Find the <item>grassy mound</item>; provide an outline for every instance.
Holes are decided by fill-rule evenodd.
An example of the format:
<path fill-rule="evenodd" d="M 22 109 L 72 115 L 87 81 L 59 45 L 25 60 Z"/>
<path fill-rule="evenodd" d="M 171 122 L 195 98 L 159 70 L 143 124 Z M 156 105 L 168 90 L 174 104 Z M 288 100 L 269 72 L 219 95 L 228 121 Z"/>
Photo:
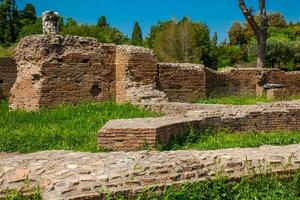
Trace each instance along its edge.
<path fill-rule="evenodd" d="M 142 110 L 130 104 L 117 105 L 116 103 L 111 102 L 89 103 L 84 103 L 73 106 L 67 105 L 62 105 L 52 109 L 43 109 L 38 112 L 34 112 L 30 113 L 22 111 L 15 111 L 9 112 L 7 101 L 0 101 L 0 151 L 11 152 L 32 152 L 44 150 L 70 150 L 95 152 L 99 151 L 97 144 L 97 132 L 105 123 L 111 119 L 130 118 L 136 118 L 158 116 L 157 114 Z"/>

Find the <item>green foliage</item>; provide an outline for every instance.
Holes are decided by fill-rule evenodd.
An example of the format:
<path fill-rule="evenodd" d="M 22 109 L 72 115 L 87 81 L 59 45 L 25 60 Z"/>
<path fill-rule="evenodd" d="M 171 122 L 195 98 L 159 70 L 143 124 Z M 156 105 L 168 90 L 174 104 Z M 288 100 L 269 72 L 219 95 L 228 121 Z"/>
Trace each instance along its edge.
<path fill-rule="evenodd" d="M 273 102 L 270 100 L 268 100 L 266 96 L 263 96 L 259 97 L 248 95 L 244 95 L 246 96 L 233 96 L 215 97 L 211 97 L 204 99 L 199 99 L 195 101 L 195 103 L 210 104 L 220 104 L 239 105 L 250 105 L 255 104 L 261 102 L 267 103 L 268 102 Z M 295 96 L 289 98 L 290 100 L 299 98 Z"/>
<path fill-rule="evenodd" d="M 231 46 L 232 45 L 236 45 L 240 46 L 246 44 L 247 42 L 245 37 L 244 30 L 243 26 L 238 22 L 235 22 L 230 29 L 228 33 L 229 38 Z"/>
<path fill-rule="evenodd" d="M 40 189 L 41 188 L 37 188 L 31 191 L 27 195 L 21 192 L 16 190 L 8 192 L 5 195 L 4 200 L 42 200 L 42 195 Z"/>
<path fill-rule="evenodd" d="M 22 25 L 27 25 L 34 24 L 37 18 L 36 15 L 35 6 L 34 8 L 33 4 L 28 3 L 27 5 L 26 3 L 24 10 L 20 12 L 20 21 Z"/>
<path fill-rule="evenodd" d="M 98 27 L 102 28 L 110 25 L 107 24 L 106 16 L 105 18 L 105 16 L 101 16 L 98 21 L 97 23 Z"/>
<path fill-rule="evenodd" d="M 85 37 L 92 37 L 97 38 L 99 42 L 108 43 L 123 44 L 127 42 L 128 40 L 121 32 L 114 28 L 106 26 L 104 27 L 99 27 L 98 25 L 78 24 L 74 19 L 70 18 L 68 18 L 66 23 L 64 27 L 62 28 L 61 33 L 61 34 L 66 35 L 73 35 Z"/>
<path fill-rule="evenodd" d="M 135 21 L 132 33 L 131 42 L 132 45 L 138 46 L 142 46 L 143 44 L 143 40 L 142 31 L 137 21 L 136 23 Z"/>
<path fill-rule="evenodd" d="M 299 62 L 299 59 L 298 61 L 300 51 L 299 50 L 299 41 L 293 41 L 290 39 L 285 35 L 279 33 L 279 34 L 270 37 L 267 41 L 267 49 L 266 53 L 267 67 L 272 67 L 283 68 L 292 67 L 291 69 L 294 69 Z M 253 60 L 257 55 L 257 46 L 256 41 L 252 41 L 249 46 L 248 53 L 250 60 Z"/>
<path fill-rule="evenodd" d="M 147 41 L 149 47 L 154 49 L 157 54 L 160 61 L 169 62 L 179 62 L 202 63 L 213 68 L 212 45 L 209 30 L 207 26 L 201 23 L 193 22 L 185 16 L 181 21 L 172 20 L 163 22 L 160 22 L 151 28 L 150 36 L 149 36 Z"/>
<path fill-rule="evenodd" d="M 16 45 L 14 45 L 16 44 L 12 45 L 8 47 L 6 47 L 0 46 L 0 58 L 3 58 L 12 57 L 14 53 L 14 49 Z"/>
<path fill-rule="evenodd" d="M 26 5 L 23 11 L 17 9 L 16 1 L 14 0 L 2 0 L 4 1 L 0 1 L 0 44 L 5 45 L 9 45 L 16 42 L 23 27 L 31 25 L 35 23 L 36 19 L 36 14 L 35 7 L 31 4 L 26 4 Z M 28 26 L 27 28 L 27 33 L 28 31 Z"/>
<path fill-rule="evenodd" d="M 19 40 L 24 37 L 26 36 L 38 34 L 42 34 L 43 30 L 42 32 L 42 19 L 40 18 L 38 18 L 34 23 L 26 25 L 23 27 L 19 35 Z"/>
<path fill-rule="evenodd" d="M 151 113 L 129 104 L 118 105 L 112 102 L 90 103 L 83 103 L 75 106 L 63 105 L 57 107 L 53 109 L 43 109 L 38 112 L 34 112 L 30 113 L 18 110 L 9 112 L 7 101 L 0 101 L 0 151 L 11 152 L 35 152 L 35 151 L 59 149 L 81 151 L 88 151 L 95 152 L 100 150 L 97 147 L 97 132 L 108 120 L 112 119 L 127 118 L 144 117 L 157 116 L 158 114 Z"/>

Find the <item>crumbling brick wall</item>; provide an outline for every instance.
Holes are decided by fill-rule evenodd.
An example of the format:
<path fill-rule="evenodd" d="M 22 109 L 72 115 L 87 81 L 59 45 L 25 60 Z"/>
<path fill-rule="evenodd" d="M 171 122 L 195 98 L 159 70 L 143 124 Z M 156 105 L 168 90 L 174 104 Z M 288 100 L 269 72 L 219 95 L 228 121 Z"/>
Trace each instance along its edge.
<path fill-rule="evenodd" d="M 152 51 L 141 47 L 137 47 L 124 45 L 119 45 L 121 46 L 117 46 L 116 57 L 116 101 L 120 103 L 127 102 L 139 103 L 150 102 L 155 102 L 166 101 L 165 93 L 158 90 L 156 83 L 158 73 L 157 68 L 157 60 Z"/>
<path fill-rule="evenodd" d="M 112 61 L 114 58 L 114 46 L 103 47 L 98 43 L 96 39 L 90 38 L 85 38 L 73 36 L 49 35 L 39 35 L 37 36 L 30 36 L 22 39 L 17 48 L 15 57 L 17 65 L 18 71 L 17 79 L 12 89 L 12 95 L 10 101 L 12 109 L 20 108 L 31 111 L 39 109 L 41 107 L 47 107 L 56 105 L 62 103 L 74 103 L 82 101 L 101 100 L 108 100 L 114 91 L 115 67 Z M 104 59 L 106 55 L 109 59 Z"/>
<path fill-rule="evenodd" d="M 10 96 L 10 91 L 16 79 L 17 73 L 17 69 L 16 64 L 13 58 L 0 58 L 0 99 L 3 98 L 8 99 Z"/>
<path fill-rule="evenodd" d="M 205 75 L 205 68 L 203 65 L 184 63 L 158 63 L 158 72 L 159 76 L 158 83 L 158 88 L 166 93 L 169 100 L 179 102 L 188 102 L 202 98 L 206 98 Z"/>

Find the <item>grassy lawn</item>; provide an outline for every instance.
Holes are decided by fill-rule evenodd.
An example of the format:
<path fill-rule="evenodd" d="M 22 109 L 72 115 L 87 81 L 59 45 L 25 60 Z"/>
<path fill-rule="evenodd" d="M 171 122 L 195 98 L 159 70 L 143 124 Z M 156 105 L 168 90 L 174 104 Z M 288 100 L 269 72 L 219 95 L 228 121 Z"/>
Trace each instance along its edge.
<path fill-rule="evenodd" d="M 259 103 L 268 103 L 277 101 L 279 100 L 268 100 L 266 96 L 257 97 L 255 96 L 227 96 L 223 97 L 212 97 L 205 99 L 200 99 L 195 101 L 195 103 L 210 104 L 219 104 L 238 105 L 251 105 Z M 293 100 L 300 99 L 300 97 L 298 96 L 291 96 L 286 99 L 287 100 Z"/>
<path fill-rule="evenodd" d="M 158 116 L 159 114 L 152 113 L 138 108 L 129 104 L 118 105 L 112 102 L 90 103 L 84 103 L 74 106 L 66 105 L 62 105 L 52 109 L 43 109 L 38 112 L 34 112 L 30 113 L 22 111 L 15 111 L 9 112 L 7 101 L 0 101 L 0 151 L 11 152 L 32 152 L 44 150 L 70 150 L 95 152 L 99 151 L 97 144 L 97 132 L 108 120 L 112 119 L 145 117 Z"/>
<path fill-rule="evenodd" d="M 238 147 L 245 148 L 258 147 L 262 145 L 283 145 L 296 144 L 300 143 L 300 131 L 285 131 L 263 132 L 252 132 L 238 133 L 234 133 L 228 130 L 214 131 L 216 130 L 208 130 L 203 133 L 198 133 L 191 130 L 186 136 L 179 137 L 175 137 L 169 145 L 159 148 L 162 150 L 173 150 L 184 149 L 207 150 L 212 150 Z"/>
<path fill-rule="evenodd" d="M 143 200 L 179 200 L 183 199 L 196 200 L 264 200 L 293 200 L 300 199 L 300 195 L 299 188 L 300 188 L 299 175 L 297 175 L 290 178 L 282 179 L 282 177 L 272 176 L 273 177 L 262 176 L 255 178 L 251 179 L 249 178 L 245 178 L 240 181 L 234 182 L 229 183 L 226 178 L 221 178 L 217 180 L 196 183 L 190 184 L 184 184 L 177 188 L 173 187 L 164 190 L 163 194 L 158 194 L 151 191 L 145 192 L 136 199 Z M 118 198 L 121 199 L 130 199 L 128 198 Z"/>

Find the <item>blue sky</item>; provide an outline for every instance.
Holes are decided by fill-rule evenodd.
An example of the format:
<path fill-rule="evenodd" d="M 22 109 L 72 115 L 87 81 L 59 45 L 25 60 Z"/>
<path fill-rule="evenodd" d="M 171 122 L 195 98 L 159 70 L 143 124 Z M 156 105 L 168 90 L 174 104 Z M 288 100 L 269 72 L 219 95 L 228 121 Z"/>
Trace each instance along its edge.
<path fill-rule="evenodd" d="M 143 31 L 143 35 L 146 36 L 149 32 L 151 26 L 161 20 L 167 20 L 173 18 L 180 19 L 184 16 L 189 16 L 192 20 L 204 22 L 208 25 L 212 33 L 217 32 L 220 40 L 221 40 L 227 37 L 227 32 L 233 22 L 244 20 L 244 19 L 237 5 L 237 0 L 84 0 L 17 0 L 19 3 L 19 7 L 22 8 L 26 3 L 30 3 L 34 4 L 37 10 L 37 14 L 39 15 L 45 10 L 55 10 L 65 17 L 71 17 L 82 23 L 88 23 L 92 24 L 97 22 L 98 18 L 103 15 L 106 16 L 110 25 L 119 29 L 127 35 L 131 35 L 131 33 L 134 21 L 138 21 Z M 300 0 L 266 0 L 268 11 L 279 11 L 284 14 L 284 15 L 288 21 L 300 21 Z M 258 0 L 246 0 L 246 3 L 250 6 L 257 8 Z"/>

